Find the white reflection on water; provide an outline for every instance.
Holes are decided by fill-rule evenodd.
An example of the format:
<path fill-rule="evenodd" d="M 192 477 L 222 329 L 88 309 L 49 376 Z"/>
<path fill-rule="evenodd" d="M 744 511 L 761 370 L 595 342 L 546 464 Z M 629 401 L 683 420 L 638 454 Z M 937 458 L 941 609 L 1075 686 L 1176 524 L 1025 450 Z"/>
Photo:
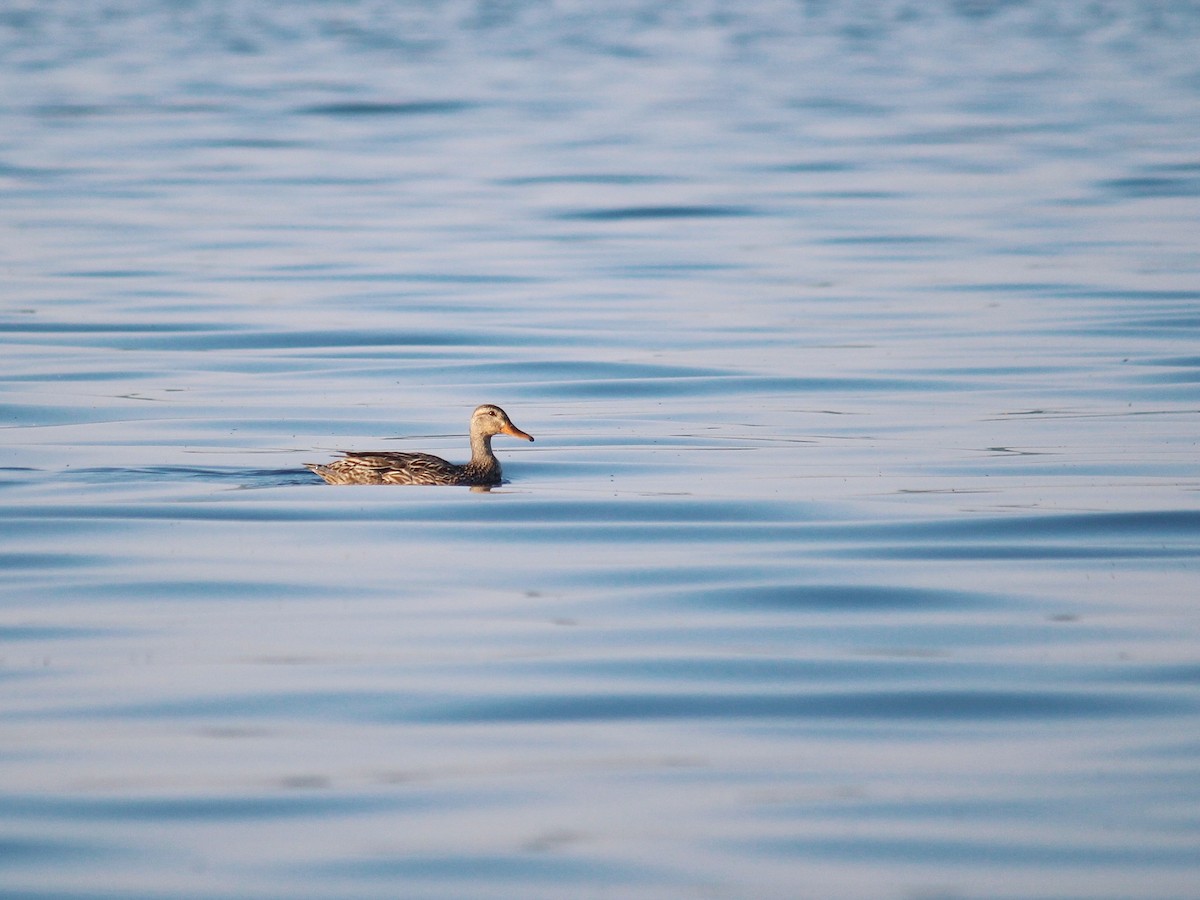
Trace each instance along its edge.
<path fill-rule="evenodd" d="M 728 10 L 632 3 L 604 12 L 529 4 L 41 5 L 0 14 L 0 224 L 5 236 L 0 496 L 2 735 L 0 866 L 7 896 L 898 896 L 1187 896 L 1196 880 L 1197 486 L 1196 6 L 1087 7 L 1034 4 L 751 4 Z M 491 492 L 325 487 L 299 467 L 327 450 L 378 447 L 463 457 L 465 413 L 485 400 L 508 408 L 539 443 L 499 449 L 509 483 Z"/>

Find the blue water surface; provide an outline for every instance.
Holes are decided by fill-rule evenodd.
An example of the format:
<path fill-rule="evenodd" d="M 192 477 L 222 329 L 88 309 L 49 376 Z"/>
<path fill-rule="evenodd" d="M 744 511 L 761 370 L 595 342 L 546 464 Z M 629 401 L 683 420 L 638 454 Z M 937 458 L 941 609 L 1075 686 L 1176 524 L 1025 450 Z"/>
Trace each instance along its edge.
<path fill-rule="evenodd" d="M 108 898 L 1189 898 L 1200 883 L 1200 350 L 1200 5 L 1193 2 L 673 3 L 100 2 L 8 4 L 0 27 L 0 896 L 31 899 Z M 424 450 L 463 460 L 471 408 L 498 402 L 537 443 L 496 440 L 507 481 L 496 489 L 328 487 L 302 468 L 344 449 Z"/>

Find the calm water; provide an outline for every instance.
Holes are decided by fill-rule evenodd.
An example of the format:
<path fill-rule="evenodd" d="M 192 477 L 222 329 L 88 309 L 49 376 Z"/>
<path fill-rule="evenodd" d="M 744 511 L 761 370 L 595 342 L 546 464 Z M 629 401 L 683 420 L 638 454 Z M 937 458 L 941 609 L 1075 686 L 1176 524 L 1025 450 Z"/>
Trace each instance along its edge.
<path fill-rule="evenodd" d="M 7 898 L 1187 898 L 1200 881 L 1200 57 L 1200 4 L 1039 2 L 659 4 L 114 2 L 0 5 L 0 894 Z M 462 460 L 470 409 L 499 402 L 538 443 L 496 440 L 509 482 L 498 490 L 326 487 L 300 467 L 343 448 L 428 450 Z"/>

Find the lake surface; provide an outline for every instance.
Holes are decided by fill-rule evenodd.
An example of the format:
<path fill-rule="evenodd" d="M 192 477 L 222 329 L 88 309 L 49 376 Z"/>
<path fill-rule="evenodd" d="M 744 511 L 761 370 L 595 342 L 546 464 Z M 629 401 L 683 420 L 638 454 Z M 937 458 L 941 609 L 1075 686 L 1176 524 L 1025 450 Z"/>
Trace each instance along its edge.
<path fill-rule="evenodd" d="M 189 2 L 7 3 L 0 17 L 0 887 L 4 898 L 1047 898 L 1196 897 L 1200 855 L 1200 5 L 1032 2 L 856 3 Z M 345 449 L 425 450 L 464 460 L 468 414 L 480 402 L 500 403 L 537 443 L 496 439 L 508 482 L 495 490 L 325 486 L 301 467 Z"/>

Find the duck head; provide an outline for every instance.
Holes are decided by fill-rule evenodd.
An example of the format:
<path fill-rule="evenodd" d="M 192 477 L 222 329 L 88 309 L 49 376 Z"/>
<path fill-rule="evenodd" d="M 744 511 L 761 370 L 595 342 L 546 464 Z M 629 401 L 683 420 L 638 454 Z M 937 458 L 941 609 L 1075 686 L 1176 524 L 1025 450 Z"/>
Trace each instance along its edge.
<path fill-rule="evenodd" d="M 499 434 L 503 434 L 532 442 L 535 438 L 518 428 L 513 424 L 505 411 L 499 407 L 491 404 L 483 404 L 476 408 L 473 413 L 471 423 L 471 433 L 489 437 Z"/>

